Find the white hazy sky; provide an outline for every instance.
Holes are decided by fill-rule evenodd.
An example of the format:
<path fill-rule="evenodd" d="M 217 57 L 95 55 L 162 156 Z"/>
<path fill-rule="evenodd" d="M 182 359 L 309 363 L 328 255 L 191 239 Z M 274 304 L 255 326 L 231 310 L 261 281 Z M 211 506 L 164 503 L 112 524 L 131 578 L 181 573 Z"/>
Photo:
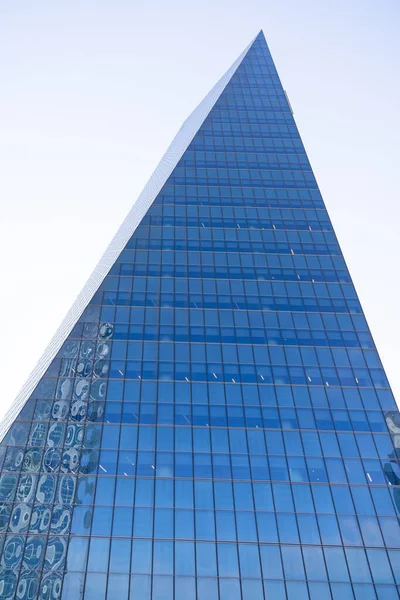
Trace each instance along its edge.
<path fill-rule="evenodd" d="M 400 5 L 398 0 L 204 0 L 200 3 L 183 0 L 140 2 L 129 0 L 84 0 L 19 2 L 4 0 L 0 3 L 0 205 L 1 339 L 0 352 L 1 386 L 0 417 L 11 403 L 182 122 L 262 27 L 294 110 L 295 117 L 394 392 L 400 399 L 399 234 L 399 193 L 398 189 L 400 78 Z"/>

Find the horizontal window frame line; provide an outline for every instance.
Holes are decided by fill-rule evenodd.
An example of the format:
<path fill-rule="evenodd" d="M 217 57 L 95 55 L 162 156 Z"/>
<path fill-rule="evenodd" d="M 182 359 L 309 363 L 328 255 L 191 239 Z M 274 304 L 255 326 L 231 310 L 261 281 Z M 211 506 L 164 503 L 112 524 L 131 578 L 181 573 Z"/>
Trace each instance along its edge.
<path fill-rule="evenodd" d="M 273 207 L 269 207 L 268 204 L 265 206 L 258 206 L 250 205 L 248 206 L 244 204 L 239 206 L 234 204 L 227 206 L 232 206 L 233 208 L 257 210 L 259 209 L 276 210 L 300 210 L 305 211 L 309 210 L 318 211 L 316 210 L 324 211 L 328 214 L 327 208 L 321 207 L 313 208 L 307 207 L 303 208 L 297 207 L 289 208 L 280 208 L 275 206 Z M 200 202 L 194 204 L 184 203 L 186 204 L 167 203 L 155 200 L 152 206 L 146 214 L 146 216 L 151 216 L 151 212 L 153 208 L 155 209 L 165 207 L 165 206 L 172 207 L 177 207 L 181 208 L 182 206 L 189 207 L 202 208 L 206 208 L 209 206 L 206 204 L 201 204 L 202 200 L 200 199 L 205 197 L 199 197 Z M 162 195 L 162 190 L 159 194 Z M 219 208 L 217 207 L 211 207 L 214 208 Z"/>

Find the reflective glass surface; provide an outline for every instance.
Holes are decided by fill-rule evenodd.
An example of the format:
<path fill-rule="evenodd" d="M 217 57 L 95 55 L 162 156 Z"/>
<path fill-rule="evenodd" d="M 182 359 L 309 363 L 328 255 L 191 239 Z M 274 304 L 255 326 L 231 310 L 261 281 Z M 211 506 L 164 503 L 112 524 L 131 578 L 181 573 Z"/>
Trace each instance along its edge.
<path fill-rule="evenodd" d="M 166 183 L 0 445 L 0 599 L 97 600 L 395 600 L 400 582 L 400 416 L 264 37 L 260 33 Z"/>

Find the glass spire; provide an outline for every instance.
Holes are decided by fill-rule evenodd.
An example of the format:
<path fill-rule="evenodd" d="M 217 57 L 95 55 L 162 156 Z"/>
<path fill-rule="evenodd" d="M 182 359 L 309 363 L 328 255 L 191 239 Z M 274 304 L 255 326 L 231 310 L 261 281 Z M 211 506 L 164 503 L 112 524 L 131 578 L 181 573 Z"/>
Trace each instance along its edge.
<path fill-rule="evenodd" d="M 80 300 L 33 376 L 7 418 L 0 448 L 0 595 L 2 600 L 397 600 L 400 581 L 400 472 L 399 467 L 400 417 L 267 44 L 261 32 L 183 126 Z"/>

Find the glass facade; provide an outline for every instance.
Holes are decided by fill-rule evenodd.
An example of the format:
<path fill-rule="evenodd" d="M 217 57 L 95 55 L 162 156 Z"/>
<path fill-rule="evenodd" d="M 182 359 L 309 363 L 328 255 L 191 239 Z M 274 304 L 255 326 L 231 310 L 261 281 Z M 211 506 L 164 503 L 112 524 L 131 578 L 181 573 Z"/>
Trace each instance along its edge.
<path fill-rule="evenodd" d="M 128 600 L 395 600 L 400 582 L 400 416 L 263 34 L 259 34 L 163 187 L 0 445 L 0 599 Z"/>

